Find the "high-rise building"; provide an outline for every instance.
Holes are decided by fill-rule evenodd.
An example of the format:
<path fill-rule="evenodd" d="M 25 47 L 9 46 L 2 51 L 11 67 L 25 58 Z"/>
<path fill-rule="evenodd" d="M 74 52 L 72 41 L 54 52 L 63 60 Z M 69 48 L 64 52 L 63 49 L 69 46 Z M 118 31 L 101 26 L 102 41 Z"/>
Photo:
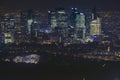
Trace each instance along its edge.
<path fill-rule="evenodd" d="M 5 17 L 4 15 L 1 21 L 1 25 L 3 33 L 4 32 L 12 32 L 14 29 L 15 21 L 14 23 L 15 19 L 10 17 L 11 16 L 6 15 Z"/>
<path fill-rule="evenodd" d="M 76 25 L 75 23 L 76 29 L 76 37 L 77 39 L 81 39 L 85 38 L 86 30 L 85 21 L 85 17 L 84 13 L 79 13 L 77 14 L 76 15 Z"/>
<path fill-rule="evenodd" d="M 27 12 L 24 11 L 20 12 L 21 17 L 20 18 L 20 25 L 25 27 L 22 28 L 25 30 L 23 30 L 26 34 L 28 31 L 28 26 L 27 28 L 28 23 L 27 25 L 28 20 L 27 22 L 28 18 L 27 20 Z"/>
<path fill-rule="evenodd" d="M 64 9 L 65 8 L 57 8 L 53 11 L 48 11 L 49 15 L 49 22 L 51 27 L 53 31 L 53 32 L 57 32 L 60 37 L 59 43 L 60 42 L 65 42 L 66 39 L 68 34 L 68 29 L 67 31 L 68 24 L 67 15 Z"/>
<path fill-rule="evenodd" d="M 57 28 L 57 23 L 56 12 L 54 11 L 48 11 L 48 15 L 50 27 L 53 29 L 55 29 L 56 26 Z"/>
<path fill-rule="evenodd" d="M 27 24 L 28 30 L 28 34 L 31 34 L 31 26 L 33 22 L 32 18 L 31 20 L 30 18 L 27 22 L 28 26 Z"/>
<path fill-rule="evenodd" d="M 92 21 L 90 23 L 90 34 L 91 36 L 98 35 L 98 36 L 101 35 L 101 20 L 96 12 L 96 9 L 93 9 L 92 12 L 93 12 L 92 15 Z"/>
<path fill-rule="evenodd" d="M 92 36 L 97 35 L 101 35 L 101 23 L 100 18 L 95 19 L 97 20 L 92 20 L 90 24 L 90 35 Z"/>
<path fill-rule="evenodd" d="M 90 33 L 90 23 L 92 20 L 92 10 L 90 9 L 85 9 L 85 19 L 86 31 L 86 35 L 87 37 Z"/>
<path fill-rule="evenodd" d="M 72 8 L 72 12 L 70 20 L 71 21 L 71 25 L 75 28 L 74 39 L 76 43 L 78 41 L 79 42 L 83 41 L 84 37 L 85 39 L 86 32 L 85 19 L 85 13 L 84 15 L 83 11 L 81 11 L 76 8 Z"/>
<path fill-rule="evenodd" d="M 61 28 L 69 26 L 67 24 L 67 15 L 64 9 L 65 8 L 57 8 L 53 11 L 48 11 L 49 17 L 49 21 L 51 28 L 55 29 L 53 28 L 57 27 L 60 27 Z"/>
<path fill-rule="evenodd" d="M 17 11 L 14 18 L 15 20 L 14 33 L 14 42 L 17 44 L 24 42 L 25 42 L 29 39 L 26 39 L 27 34 L 26 36 L 27 32 L 27 12 L 24 11 L 20 12 L 22 11 Z"/>
<path fill-rule="evenodd" d="M 33 10 L 29 10 L 27 16 L 27 24 L 28 30 L 28 34 L 31 34 L 31 26 L 33 22 L 34 18 L 34 15 Z"/>

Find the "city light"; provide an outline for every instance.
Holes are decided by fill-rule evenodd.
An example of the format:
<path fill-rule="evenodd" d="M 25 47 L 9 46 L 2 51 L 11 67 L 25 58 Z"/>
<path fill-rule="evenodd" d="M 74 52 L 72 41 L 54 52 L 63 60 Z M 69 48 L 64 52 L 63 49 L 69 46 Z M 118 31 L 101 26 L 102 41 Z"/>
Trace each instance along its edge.
<path fill-rule="evenodd" d="M 13 60 L 13 62 L 18 63 L 28 63 L 37 64 L 39 62 L 40 58 L 40 56 L 35 54 L 30 54 L 32 55 L 23 56 L 25 57 L 20 56 L 16 56 Z"/>
<path fill-rule="evenodd" d="M 120 0 L 0 0 L 0 80 L 46 80 L 44 79 L 51 80 L 120 80 Z"/>
<path fill-rule="evenodd" d="M 6 54 L 7 56 L 6 57 L 2 59 L 2 61 L 9 62 L 14 61 L 12 62 L 19 63 L 32 63 L 36 64 L 39 63 L 40 58 L 39 54 L 40 55 L 42 51 L 49 54 L 54 54 L 55 52 L 55 56 L 60 55 L 68 56 L 69 55 L 75 58 L 79 58 L 81 57 L 85 59 L 97 60 L 110 61 L 120 61 L 120 54 L 119 56 L 120 51 L 119 46 L 120 46 L 119 39 L 120 41 L 119 34 L 119 22 L 118 15 L 120 12 L 113 12 L 101 10 L 100 11 L 95 9 L 82 11 L 81 9 L 77 8 L 73 8 L 69 9 L 70 11 L 65 10 L 67 9 L 61 8 L 55 8 L 55 9 L 47 11 L 46 14 L 41 12 L 37 10 L 23 11 L 14 11 L 16 12 L 2 11 L 0 19 L 1 19 L 0 24 L 1 28 L 0 33 L 0 42 L 1 48 L 0 52 Z M 25 56 L 20 56 L 17 54 L 21 54 L 22 53 L 30 53 L 29 55 Z M 68 54 L 70 50 L 71 54 Z M 110 27 L 112 28 L 107 28 Z M 31 55 L 34 54 L 36 55 Z"/>

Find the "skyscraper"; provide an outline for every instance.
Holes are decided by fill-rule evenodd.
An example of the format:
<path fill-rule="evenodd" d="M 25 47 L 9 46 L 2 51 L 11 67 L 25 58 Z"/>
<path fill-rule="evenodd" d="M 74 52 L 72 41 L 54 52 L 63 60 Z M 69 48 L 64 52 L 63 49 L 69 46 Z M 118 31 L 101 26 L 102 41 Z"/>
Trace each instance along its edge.
<path fill-rule="evenodd" d="M 92 21 L 90 23 L 90 35 L 92 36 L 97 35 L 101 35 L 101 20 L 96 12 L 96 8 L 95 7 L 92 11 Z"/>
<path fill-rule="evenodd" d="M 101 22 L 100 18 L 98 18 L 96 19 L 91 21 L 90 26 L 90 35 L 92 36 L 97 35 L 101 35 Z"/>
<path fill-rule="evenodd" d="M 64 42 L 65 40 L 66 37 L 67 39 L 68 29 L 67 31 L 68 24 L 67 15 L 64 9 L 65 8 L 57 8 L 53 11 L 48 11 L 49 15 L 49 22 L 51 27 L 53 31 L 53 32 L 57 32 L 60 37 L 60 42 Z"/>
<path fill-rule="evenodd" d="M 86 29 L 85 22 L 85 17 L 84 13 L 80 13 L 76 14 L 76 21 L 75 19 L 76 23 L 75 25 L 76 27 L 76 36 L 77 40 L 85 38 Z"/>
<path fill-rule="evenodd" d="M 54 28 L 58 26 L 57 25 L 56 12 L 54 11 L 48 11 L 48 17 L 49 21 L 48 21 L 50 25 L 51 28 L 54 29 L 56 29 Z"/>
<path fill-rule="evenodd" d="M 74 26 L 75 30 L 74 37 L 75 42 L 78 42 L 76 41 L 80 42 L 85 38 L 86 32 L 85 19 L 85 13 L 84 15 L 83 11 L 81 11 L 76 8 L 72 8 L 71 20 L 69 21 L 71 21 L 71 25 Z"/>
<path fill-rule="evenodd" d="M 28 12 L 27 21 L 28 33 L 29 34 L 31 34 L 31 26 L 33 22 L 34 18 L 33 10 L 29 10 Z"/>

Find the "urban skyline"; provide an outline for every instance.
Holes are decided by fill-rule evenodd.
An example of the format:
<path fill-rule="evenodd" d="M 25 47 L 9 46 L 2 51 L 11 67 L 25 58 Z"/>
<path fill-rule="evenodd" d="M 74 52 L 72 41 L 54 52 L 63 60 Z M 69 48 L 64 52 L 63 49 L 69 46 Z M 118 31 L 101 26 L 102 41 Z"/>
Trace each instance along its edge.
<path fill-rule="evenodd" d="M 80 55 L 88 57 L 88 56 L 92 58 L 94 55 L 94 58 L 98 58 L 99 59 L 99 56 L 95 56 L 95 54 L 98 54 L 106 56 L 112 55 L 115 56 L 119 56 L 119 49 L 120 45 L 119 40 L 119 34 L 120 36 L 119 29 L 120 23 L 118 20 L 120 19 L 119 16 L 120 12 L 118 11 L 113 12 L 111 11 L 105 11 L 101 9 L 97 9 L 95 6 L 93 9 L 87 9 L 84 11 L 78 8 L 71 8 L 69 13 L 63 8 L 56 8 L 48 11 L 44 16 L 48 16 L 43 18 L 41 16 L 41 12 L 34 10 L 21 11 L 17 10 L 13 11 L 9 10 L 10 11 L 2 11 L 1 9 L 1 15 L 0 28 L 1 26 L 0 35 L 0 39 L 1 45 L 6 45 L 3 47 L 7 48 L 9 54 L 10 53 L 19 53 L 19 50 L 17 51 L 13 49 L 17 49 L 18 45 L 25 46 L 26 46 L 25 48 L 19 47 L 20 51 L 21 50 L 26 53 L 26 49 L 28 54 L 29 53 L 35 53 L 39 52 L 35 46 L 38 44 L 39 46 L 44 45 L 56 45 L 56 48 L 60 46 L 61 43 L 63 47 L 70 46 L 71 49 L 73 44 L 75 46 L 81 45 L 81 47 L 77 47 L 79 48 L 74 50 L 76 50 L 75 54 L 79 49 L 84 52 L 85 50 L 85 53 L 81 54 Z M 109 60 L 110 59 L 114 60 L 113 58 L 109 57 L 108 58 L 102 57 L 101 59 Z M 30 46 L 36 49 L 32 51 L 31 52 L 31 48 L 27 46 L 30 45 L 33 44 L 34 46 Z M 93 55 L 89 55 L 88 51 L 90 51 L 93 50 L 91 53 Z M 21 59 L 25 57 L 23 57 L 18 57 L 18 59 Z M 88 46 L 87 47 L 86 51 L 84 46 Z M 11 45 L 11 48 L 6 46 Z M 4 49 L 0 51 L 4 52 Z M 119 58 L 115 58 L 115 59 L 119 60 Z M 92 46 L 97 46 L 96 48 Z M 68 49 L 66 48 L 65 52 Z M 12 48 L 12 47 L 16 47 L 16 48 Z M 94 51 L 97 50 L 97 52 Z M 49 46 L 48 49 L 50 48 Z"/>
<path fill-rule="evenodd" d="M 0 3 L 0 80 L 11 80 L 9 79 L 16 80 L 54 80 L 120 80 L 120 22 L 120 15 L 119 0 L 73 0 L 46 0 L 40 1 L 42 0 L 11 0 L 9 1 L 5 0 L 1 0 Z"/>
<path fill-rule="evenodd" d="M 56 37 L 57 39 L 61 39 L 63 43 L 64 42 L 71 43 L 71 40 L 75 42 L 77 41 L 80 42 L 84 42 L 86 37 L 87 36 L 102 35 L 101 32 L 101 20 L 100 20 L 96 11 L 96 8 L 94 11 L 93 8 L 90 12 L 90 15 L 88 16 L 85 11 L 80 10 L 77 8 L 71 8 L 71 12 L 66 12 L 64 8 L 57 8 L 52 11 L 48 11 L 47 15 L 44 15 L 49 17 L 48 18 L 46 17 L 46 22 L 42 22 L 40 21 L 44 19 L 42 18 L 41 17 L 41 12 L 36 11 L 32 10 L 28 10 L 27 12 L 17 11 L 18 12 L 11 11 L 13 12 L 6 12 L 8 13 L 2 11 L 1 16 L 1 38 L 3 34 L 4 35 L 3 38 L 4 38 L 3 42 L 9 41 L 14 41 L 16 42 L 17 37 L 21 36 L 22 37 L 18 39 L 25 41 L 23 40 L 26 39 L 28 35 L 31 36 L 27 39 L 34 37 L 39 40 L 38 37 L 40 37 L 41 32 L 45 33 L 46 35 L 52 34 L 53 35 L 55 34 L 60 37 L 57 38 L 56 36 L 50 36 L 49 35 L 50 39 L 54 40 L 51 38 Z M 7 36 L 10 38 L 11 35 L 11 39 L 8 39 L 7 41 Z M 71 32 L 69 32 L 73 29 L 75 29 Z M 90 21 L 95 20 L 92 22 Z M 89 13 L 88 11 L 87 13 Z M 46 34 L 47 32 L 48 34 Z M 9 37 L 8 35 L 9 33 Z M 90 19 L 87 19 L 88 18 Z M 84 41 L 81 41 L 82 40 Z"/>

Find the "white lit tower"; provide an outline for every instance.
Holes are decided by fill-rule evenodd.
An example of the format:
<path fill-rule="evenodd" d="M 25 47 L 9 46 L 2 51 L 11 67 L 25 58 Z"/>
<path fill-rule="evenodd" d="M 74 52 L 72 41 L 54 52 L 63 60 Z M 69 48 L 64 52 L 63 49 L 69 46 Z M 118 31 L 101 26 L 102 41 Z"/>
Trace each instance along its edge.
<path fill-rule="evenodd" d="M 31 34 L 31 26 L 33 22 L 33 17 L 34 13 L 33 15 L 33 10 L 29 10 L 28 13 L 27 19 L 28 17 L 27 22 L 28 34 Z"/>

